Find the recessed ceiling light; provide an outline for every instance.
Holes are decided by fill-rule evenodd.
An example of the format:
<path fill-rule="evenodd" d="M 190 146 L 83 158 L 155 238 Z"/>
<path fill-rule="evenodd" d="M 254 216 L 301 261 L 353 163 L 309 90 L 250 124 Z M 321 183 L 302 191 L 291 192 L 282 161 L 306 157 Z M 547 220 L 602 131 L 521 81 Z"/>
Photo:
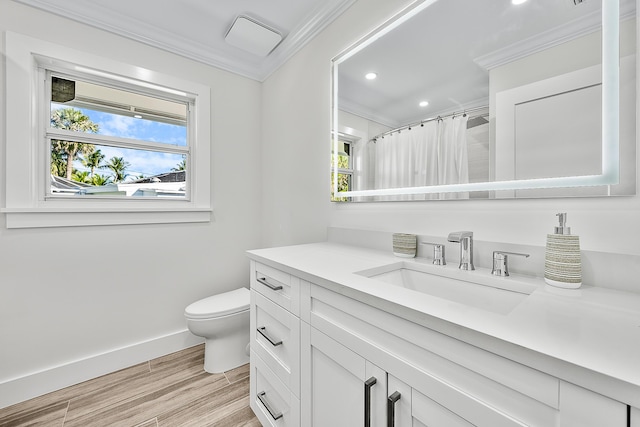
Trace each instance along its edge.
<path fill-rule="evenodd" d="M 528 0 L 512 0 L 512 4 L 515 5 L 519 5 L 524 3 Z"/>
<path fill-rule="evenodd" d="M 137 119 L 142 119 L 142 115 L 137 114 L 136 113 L 133 117 Z"/>
<path fill-rule="evenodd" d="M 429 105 L 429 102 L 427 101 L 421 101 L 419 104 L 420 107 L 425 107 Z"/>
<path fill-rule="evenodd" d="M 365 74 L 365 78 L 368 80 L 373 80 L 377 78 L 377 73 L 372 72 Z"/>

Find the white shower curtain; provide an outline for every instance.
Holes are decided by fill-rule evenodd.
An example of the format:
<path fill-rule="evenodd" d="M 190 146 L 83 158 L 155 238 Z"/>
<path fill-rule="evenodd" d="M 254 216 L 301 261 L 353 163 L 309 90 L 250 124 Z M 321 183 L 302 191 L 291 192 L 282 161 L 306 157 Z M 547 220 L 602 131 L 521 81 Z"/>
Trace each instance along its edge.
<path fill-rule="evenodd" d="M 458 116 L 451 118 L 431 121 L 419 126 L 379 138 L 375 145 L 375 155 L 374 188 L 379 189 L 409 187 L 464 183 L 468 183 L 468 169 L 466 135 L 467 116 Z M 378 200 L 419 200 L 445 198 L 467 198 L 469 193 L 447 193 L 445 194 L 431 194 L 392 196 L 383 196 Z"/>

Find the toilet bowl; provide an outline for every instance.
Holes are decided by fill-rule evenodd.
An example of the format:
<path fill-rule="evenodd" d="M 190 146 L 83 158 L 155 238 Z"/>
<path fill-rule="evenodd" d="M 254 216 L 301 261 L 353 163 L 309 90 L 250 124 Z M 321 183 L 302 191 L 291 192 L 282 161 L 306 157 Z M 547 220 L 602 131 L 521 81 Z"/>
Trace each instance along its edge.
<path fill-rule="evenodd" d="M 185 316 L 188 328 L 195 336 L 205 337 L 205 354 L 204 371 L 211 373 L 221 373 L 250 362 L 248 354 L 250 310 L 250 291 L 244 287 L 236 290 L 208 297 L 190 304 L 185 310 Z"/>

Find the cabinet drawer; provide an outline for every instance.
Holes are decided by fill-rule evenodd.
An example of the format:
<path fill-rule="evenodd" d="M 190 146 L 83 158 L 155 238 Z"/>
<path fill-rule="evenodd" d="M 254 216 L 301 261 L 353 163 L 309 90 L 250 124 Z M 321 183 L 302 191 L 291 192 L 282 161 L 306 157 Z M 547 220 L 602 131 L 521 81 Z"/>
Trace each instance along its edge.
<path fill-rule="evenodd" d="M 299 317 L 299 279 L 290 275 L 282 271 L 251 260 L 252 272 L 250 280 L 251 288 L 265 296 L 280 306 Z"/>
<path fill-rule="evenodd" d="M 299 397 L 300 380 L 299 376 L 300 372 L 299 366 L 300 360 L 300 324 L 298 318 L 259 293 L 251 290 L 251 347 L 278 377 L 295 395 Z"/>
<path fill-rule="evenodd" d="M 250 362 L 251 369 L 250 378 L 250 406 L 263 426 L 284 427 L 298 427 L 300 424 L 300 402 L 268 367 L 260 357 L 251 349 Z"/>

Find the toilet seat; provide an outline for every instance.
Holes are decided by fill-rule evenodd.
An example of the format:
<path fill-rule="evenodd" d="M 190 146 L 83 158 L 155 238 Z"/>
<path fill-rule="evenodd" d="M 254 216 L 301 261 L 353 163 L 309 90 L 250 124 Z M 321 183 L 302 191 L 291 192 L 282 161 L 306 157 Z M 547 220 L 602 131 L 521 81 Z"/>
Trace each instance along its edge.
<path fill-rule="evenodd" d="M 195 302 L 186 307 L 184 316 L 188 319 L 208 319 L 221 317 L 245 311 L 249 309 L 250 301 L 250 291 L 245 287 L 209 297 L 203 299 Z"/>

